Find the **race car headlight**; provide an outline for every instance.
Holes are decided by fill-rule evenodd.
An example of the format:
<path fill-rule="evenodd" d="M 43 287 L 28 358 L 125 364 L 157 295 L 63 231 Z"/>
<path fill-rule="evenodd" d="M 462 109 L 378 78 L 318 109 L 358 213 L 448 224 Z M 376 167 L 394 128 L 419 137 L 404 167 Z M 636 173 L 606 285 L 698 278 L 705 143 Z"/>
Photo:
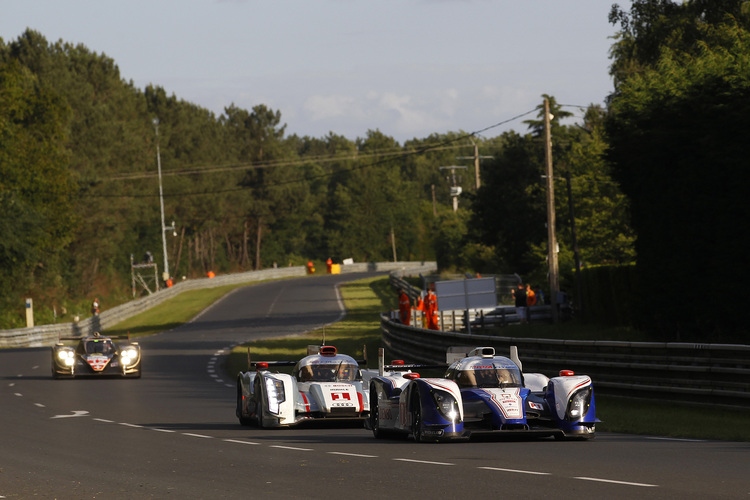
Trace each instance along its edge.
<path fill-rule="evenodd" d="M 586 414 L 590 406 L 592 390 L 590 386 L 573 394 L 568 402 L 566 414 L 566 420 L 573 422 L 580 421 Z"/>
<path fill-rule="evenodd" d="M 279 414 L 279 405 L 285 401 L 285 393 L 283 381 L 270 378 L 265 378 L 266 392 L 269 412 L 275 414 Z"/>
<path fill-rule="evenodd" d="M 58 352 L 58 358 L 67 366 L 72 366 L 75 362 L 74 358 L 75 356 L 73 351 L 63 350 L 62 350 Z"/>
<path fill-rule="evenodd" d="M 130 348 L 132 349 L 125 349 L 121 354 L 121 359 L 124 365 L 128 365 L 134 362 L 137 358 L 137 350 Z"/>
<path fill-rule="evenodd" d="M 460 413 L 456 399 L 449 393 L 442 391 L 433 390 L 431 394 L 436 406 L 442 415 L 452 422 L 454 422 L 459 419 Z"/>

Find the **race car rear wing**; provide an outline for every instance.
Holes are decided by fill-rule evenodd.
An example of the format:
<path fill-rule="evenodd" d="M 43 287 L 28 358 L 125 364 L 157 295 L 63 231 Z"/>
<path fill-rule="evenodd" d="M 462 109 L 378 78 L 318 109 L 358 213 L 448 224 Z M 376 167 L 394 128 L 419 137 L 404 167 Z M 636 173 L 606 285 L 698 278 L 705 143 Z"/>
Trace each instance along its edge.
<path fill-rule="evenodd" d="M 295 366 L 299 360 L 262 361 L 252 361 L 251 356 L 250 349 L 248 346 L 247 351 L 247 358 L 248 370 L 252 370 L 256 368 L 259 363 L 264 363 L 267 367 L 274 366 Z M 313 355 L 321 353 L 321 348 L 326 346 L 308 345 L 307 350 L 307 355 Z M 363 345 L 363 353 L 364 355 L 362 360 L 355 360 L 360 367 L 367 367 L 367 350 L 366 345 Z M 335 353 L 335 348 L 333 348 L 333 349 Z"/>
<path fill-rule="evenodd" d="M 58 342 L 65 341 L 79 341 L 89 337 L 98 337 L 102 336 L 101 332 L 95 332 L 90 335 L 72 336 L 68 337 L 58 336 Z M 127 335 L 103 335 L 106 337 L 112 340 L 126 340 L 130 341 L 130 333 L 128 330 Z"/>
<path fill-rule="evenodd" d="M 467 357 L 476 356 L 493 357 L 495 354 L 495 347 L 478 347 L 456 346 L 452 346 L 447 349 L 446 356 L 446 363 L 451 364 L 454 362 Z M 522 364 L 519 358 L 517 346 L 509 346 L 509 357 L 518 367 L 522 372 Z"/>
<path fill-rule="evenodd" d="M 412 369 L 445 369 L 450 365 L 446 364 L 406 364 L 400 360 L 395 360 L 390 364 L 386 365 L 384 361 L 384 348 L 379 348 L 378 353 L 378 375 L 383 376 L 386 371 L 409 371 Z"/>

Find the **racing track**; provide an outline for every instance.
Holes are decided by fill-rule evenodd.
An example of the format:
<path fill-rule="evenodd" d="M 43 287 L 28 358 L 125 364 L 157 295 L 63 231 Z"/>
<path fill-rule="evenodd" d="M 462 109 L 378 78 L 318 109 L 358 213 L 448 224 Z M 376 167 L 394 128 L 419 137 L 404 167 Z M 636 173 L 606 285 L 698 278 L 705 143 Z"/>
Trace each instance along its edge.
<path fill-rule="evenodd" d="M 377 440 L 363 428 L 321 426 L 273 430 L 240 427 L 234 415 L 235 383 L 221 371 L 222 355 L 233 345 L 250 339 L 303 332 L 336 320 L 341 315 L 334 284 L 363 276 L 338 275 L 264 283 L 237 290 L 183 327 L 142 340 L 144 355 L 142 380 L 52 380 L 49 348 L 0 350 L 0 498 L 257 498 L 424 498 L 493 497 L 526 498 L 749 498 L 750 444 L 661 439 L 601 433 L 591 442 L 525 441 L 486 441 L 436 445 L 400 440 Z"/>

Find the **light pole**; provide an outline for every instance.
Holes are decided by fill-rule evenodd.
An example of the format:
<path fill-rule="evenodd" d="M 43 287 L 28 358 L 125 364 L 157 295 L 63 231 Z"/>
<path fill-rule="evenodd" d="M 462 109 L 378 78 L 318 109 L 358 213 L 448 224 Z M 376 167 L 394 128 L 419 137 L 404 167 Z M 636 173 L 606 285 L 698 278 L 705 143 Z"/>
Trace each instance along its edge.
<path fill-rule="evenodd" d="M 160 156 L 159 137 L 158 131 L 159 119 L 154 117 L 153 122 L 156 134 L 157 156 L 158 179 L 159 183 L 159 190 L 162 234 L 164 261 L 164 270 L 162 275 L 163 281 L 167 281 L 170 277 L 167 252 L 166 233 L 164 210 L 162 180 Z"/>
<path fill-rule="evenodd" d="M 548 240 L 548 255 L 550 298 L 550 303 L 552 310 L 552 318 L 554 323 L 558 322 L 559 316 L 557 306 L 557 293 L 559 290 L 559 273 L 557 249 L 557 243 L 555 229 L 555 216 L 554 193 L 551 139 L 551 117 L 548 99 L 544 98 L 544 128 L 545 150 L 545 164 L 547 187 L 547 218 Z"/>

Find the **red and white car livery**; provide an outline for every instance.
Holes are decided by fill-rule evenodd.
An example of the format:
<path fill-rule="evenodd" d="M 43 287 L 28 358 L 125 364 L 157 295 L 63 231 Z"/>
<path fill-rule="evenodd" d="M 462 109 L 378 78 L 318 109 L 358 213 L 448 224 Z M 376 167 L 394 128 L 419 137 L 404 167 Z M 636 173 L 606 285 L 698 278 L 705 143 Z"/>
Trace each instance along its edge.
<path fill-rule="evenodd" d="M 129 336 L 116 337 L 103 335 L 96 331 L 91 335 L 80 337 L 62 337 L 56 345 L 52 346 L 52 374 L 54 378 L 94 377 L 101 376 L 114 376 L 140 378 L 141 374 L 141 349 L 137 342 L 117 345 L 113 340 L 120 339 L 129 339 Z M 76 346 L 65 344 L 65 341 L 77 341 Z"/>
<path fill-rule="evenodd" d="M 365 419 L 369 412 L 369 397 L 363 390 L 362 374 L 357 361 L 348 355 L 338 354 L 334 346 L 322 346 L 317 353 L 308 355 L 296 363 L 282 361 L 249 363 L 257 369 L 239 373 L 237 380 L 237 398 L 236 415 L 242 425 L 256 424 L 261 427 L 276 427 L 291 426 L 310 419 Z M 269 366 L 290 366 L 295 366 L 291 374 L 271 372 Z"/>

